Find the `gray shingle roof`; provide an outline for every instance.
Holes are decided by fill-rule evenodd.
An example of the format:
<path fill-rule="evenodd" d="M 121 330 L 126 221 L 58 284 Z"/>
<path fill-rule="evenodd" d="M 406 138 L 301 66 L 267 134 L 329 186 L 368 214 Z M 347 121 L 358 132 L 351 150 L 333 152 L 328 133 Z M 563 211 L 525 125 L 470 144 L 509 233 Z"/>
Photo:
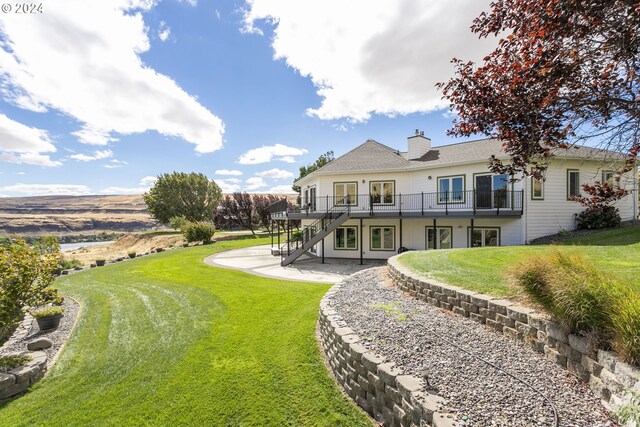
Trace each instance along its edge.
<path fill-rule="evenodd" d="M 362 144 L 331 162 L 303 179 L 320 174 L 325 175 L 330 174 L 369 171 L 398 170 L 410 170 L 431 168 L 457 164 L 487 162 L 492 155 L 502 159 L 507 157 L 502 148 L 502 143 L 496 139 L 486 139 L 434 147 L 419 159 L 407 160 L 407 153 L 398 151 L 376 141 L 370 139 Z M 599 159 L 615 157 L 617 153 L 583 146 L 577 146 L 567 149 L 555 150 L 556 156 L 564 158 L 590 158 Z"/>

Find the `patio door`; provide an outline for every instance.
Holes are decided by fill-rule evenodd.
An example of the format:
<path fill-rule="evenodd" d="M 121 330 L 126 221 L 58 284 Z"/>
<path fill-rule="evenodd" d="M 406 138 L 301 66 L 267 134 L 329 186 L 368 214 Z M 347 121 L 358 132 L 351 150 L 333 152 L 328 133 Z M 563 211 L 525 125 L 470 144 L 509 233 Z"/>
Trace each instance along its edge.
<path fill-rule="evenodd" d="M 476 205 L 476 209 L 490 209 L 492 206 L 492 175 L 478 175 L 475 177 Z"/>
<path fill-rule="evenodd" d="M 506 208 L 510 207 L 510 200 L 508 190 L 509 179 L 508 175 L 502 174 L 500 175 L 476 175 L 475 178 L 476 204 L 476 209 Z"/>
<path fill-rule="evenodd" d="M 316 210 L 316 187 L 311 187 L 309 190 L 308 203 L 310 213 L 311 212 L 315 212 Z"/>

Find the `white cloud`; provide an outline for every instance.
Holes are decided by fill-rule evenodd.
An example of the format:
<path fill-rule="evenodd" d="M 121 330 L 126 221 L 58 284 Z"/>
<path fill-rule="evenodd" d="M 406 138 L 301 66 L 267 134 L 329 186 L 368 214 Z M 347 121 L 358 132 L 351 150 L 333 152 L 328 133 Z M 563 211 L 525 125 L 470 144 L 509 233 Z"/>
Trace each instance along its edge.
<path fill-rule="evenodd" d="M 232 176 L 239 176 L 243 174 L 241 171 L 237 170 L 231 170 L 223 169 L 219 169 L 214 172 L 215 176 L 216 175 L 226 176 L 224 175 Z"/>
<path fill-rule="evenodd" d="M 281 0 L 247 0 L 244 31 L 260 33 L 258 20 L 274 27 L 273 49 L 275 59 L 282 59 L 302 75 L 311 79 L 323 101 L 318 108 L 308 108 L 308 114 L 324 119 L 348 118 L 353 121 L 366 121 L 372 113 L 390 115 L 429 112 L 446 106 L 434 84 L 451 78 L 453 69 L 450 61 L 454 56 L 466 60 L 481 60 L 497 43 L 495 39 L 478 39 L 469 29 L 473 19 L 489 7 L 489 0 L 434 0 L 427 2 L 419 0 L 380 1 L 360 0 L 317 0 L 313 1 Z"/>
<path fill-rule="evenodd" d="M 266 163 L 275 160 L 284 161 L 290 163 L 295 162 L 295 158 L 292 156 L 299 156 L 307 153 L 307 150 L 288 146 L 281 144 L 276 144 L 272 146 L 263 146 L 259 148 L 252 149 L 241 155 L 239 159 L 239 164 L 255 164 Z"/>
<path fill-rule="evenodd" d="M 260 177 L 250 177 L 252 178 L 248 178 L 245 182 L 249 185 L 245 186 L 247 191 L 251 191 L 259 189 L 264 187 L 267 186 L 266 182 Z"/>
<path fill-rule="evenodd" d="M 196 153 L 209 153 L 222 147 L 224 128 L 223 122 L 177 85 L 175 81 L 145 65 L 139 56 L 151 47 L 141 11 L 149 11 L 156 3 L 151 0 L 123 0 L 101 1 L 68 0 L 49 4 L 42 19 L 32 19 L 27 26 L 24 20 L 12 14 L 0 14 L 0 34 L 4 40 L 0 44 L 0 90 L 7 101 L 33 111 L 57 110 L 79 121 L 82 127 L 74 134 L 83 142 L 102 146 L 115 138 L 112 134 L 125 135 L 153 131 L 169 137 L 179 137 L 195 145 Z"/>
<path fill-rule="evenodd" d="M 69 158 L 79 161 L 85 162 L 104 159 L 109 158 L 113 156 L 113 152 L 110 150 L 96 150 L 93 155 L 79 154 L 70 155 Z"/>
<path fill-rule="evenodd" d="M 148 191 L 150 189 L 147 187 L 124 187 L 112 186 L 101 190 L 98 194 L 109 195 L 125 195 L 138 194 L 142 194 Z"/>
<path fill-rule="evenodd" d="M 90 189 L 85 185 L 52 184 L 25 184 L 19 183 L 17 184 L 1 187 L 0 190 L 7 192 L 17 193 L 22 196 L 62 195 L 86 195 L 90 194 Z"/>
<path fill-rule="evenodd" d="M 4 161 L 12 163 L 37 165 L 44 166 L 61 166 L 61 162 L 52 160 L 49 155 L 43 154 L 57 151 L 48 134 L 45 130 L 27 126 L 11 119 L 0 112 L 0 161 Z"/>
<path fill-rule="evenodd" d="M 155 176 L 146 176 L 140 180 L 139 185 L 144 186 L 152 186 L 157 181 L 157 177 Z"/>
<path fill-rule="evenodd" d="M 162 42 L 166 41 L 169 37 L 171 33 L 171 30 L 167 25 L 165 21 L 161 21 L 159 30 L 158 35 L 158 36 Z"/>
<path fill-rule="evenodd" d="M 265 178 L 278 179 L 282 179 L 293 178 L 294 174 L 288 171 L 276 168 L 271 169 L 263 171 L 255 174 L 257 176 Z"/>
<path fill-rule="evenodd" d="M 297 194 L 292 190 L 291 185 L 279 185 L 271 188 L 267 191 L 265 191 L 265 193 L 270 194 Z"/>
<path fill-rule="evenodd" d="M 220 187 L 223 193 L 232 193 L 236 192 L 241 191 L 242 187 L 240 184 L 241 180 L 234 178 L 230 178 L 228 179 L 219 179 L 215 180 L 216 184 Z"/>
<path fill-rule="evenodd" d="M 104 165 L 104 167 L 110 169 L 121 168 L 125 165 L 128 165 L 128 162 L 115 159 L 113 159 L 109 161 L 109 163 Z"/>

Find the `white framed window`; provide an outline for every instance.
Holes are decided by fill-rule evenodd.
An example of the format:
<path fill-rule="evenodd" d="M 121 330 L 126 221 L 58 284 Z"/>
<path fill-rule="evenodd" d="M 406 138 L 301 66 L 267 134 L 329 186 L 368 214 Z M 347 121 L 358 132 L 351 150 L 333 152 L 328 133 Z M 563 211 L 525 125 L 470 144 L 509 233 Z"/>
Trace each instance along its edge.
<path fill-rule="evenodd" d="M 567 169 L 567 199 L 571 199 L 571 197 L 580 195 L 580 174 L 579 170 L 571 169 Z"/>
<path fill-rule="evenodd" d="M 465 203 L 465 178 L 464 174 L 459 176 L 438 177 L 438 203 Z"/>
<path fill-rule="evenodd" d="M 620 184 L 615 180 L 616 174 L 616 173 L 612 171 L 603 171 L 602 174 L 602 183 L 608 183 L 611 187 L 615 186 Z"/>
<path fill-rule="evenodd" d="M 333 202 L 337 205 L 357 205 L 357 182 L 335 182 L 334 185 L 334 195 L 335 201 Z"/>
<path fill-rule="evenodd" d="M 394 201 L 395 189 L 395 181 L 374 181 L 370 183 L 370 189 L 371 199 L 373 204 L 387 204 L 391 205 L 395 203 Z"/>
<path fill-rule="evenodd" d="M 452 249 L 452 241 L 453 227 L 436 227 L 435 232 L 435 240 L 434 237 L 434 228 L 426 225 L 426 249 Z M 434 239 L 435 241 L 435 247 L 434 244 Z"/>
<path fill-rule="evenodd" d="M 534 200 L 543 200 L 544 198 L 544 180 L 542 179 L 536 179 L 535 177 L 531 177 L 531 199 Z"/>
<path fill-rule="evenodd" d="M 469 226 L 469 237 L 473 247 L 481 247 L 500 246 L 500 228 L 488 227 L 474 227 L 472 236 L 471 234 L 471 229 Z"/>
<path fill-rule="evenodd" d="M 395 251 L 395 226 L 370 226 L 370 249 L 373 251 L 377 250 L 384 251 Z"/>
<path fill-rule="evenodd" d="M 345 226 L 343 227 L 338 227 L 334 232 L 334 248 L 337 250 L 356 250 L 358 247 L 357 239 L 358 233 L 358 227 L 354 226 Z"/>

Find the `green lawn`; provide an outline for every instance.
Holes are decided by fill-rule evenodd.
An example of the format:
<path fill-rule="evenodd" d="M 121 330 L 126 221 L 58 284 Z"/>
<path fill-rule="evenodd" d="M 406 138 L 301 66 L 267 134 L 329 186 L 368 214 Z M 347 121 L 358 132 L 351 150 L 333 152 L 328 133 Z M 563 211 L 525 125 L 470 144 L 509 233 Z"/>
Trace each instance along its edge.
<path fill-rule="evenodd" d="M 315 327 L 320 299 L 330 285 L 288 282 L 253 276 L 237 271 L 206 266 L 201 260 L 209 254 L 238 247 L 269 243 L 267 238 L 220 242 L 208 246 L 179 249 L 62 278 L 57 283 L 63 292 L 81 301 L 83 307 L 78 326 L 57 363 L 47 377 L 35 385 L 28 394 L 0 409 L 0 426 L 166 425 L 170 426 L 289 425 L 371 425 L 367 418 L 345 398 L 328 374 L 322 361 L 315 338 Z"/>
<path fill-rule="evenodd" d="M 400 263 L 426 277 L 475 291 L 497 296 L 515 296 L 515 291 L 507 286 L 505 274 L 509 266 L 530 255 L 543 253 L 549 251 L 550 246 L 545 245 L 477 248 L 430 251 L 408 252 L 400 258 Z M 565 240 L 557 247 L 563 251 L 581 254 L 607 273 L 618 278 L 640 293 L 640 230 L 640 226 L 634 226 L 600 232 L 590 235 Z"/>

